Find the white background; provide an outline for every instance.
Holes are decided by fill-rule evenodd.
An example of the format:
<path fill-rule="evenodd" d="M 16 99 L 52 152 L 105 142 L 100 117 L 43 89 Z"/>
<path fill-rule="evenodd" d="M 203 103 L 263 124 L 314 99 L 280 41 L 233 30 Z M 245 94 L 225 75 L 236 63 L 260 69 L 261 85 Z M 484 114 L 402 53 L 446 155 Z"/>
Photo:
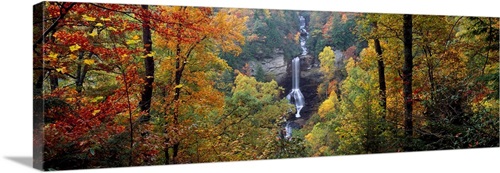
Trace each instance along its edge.
<path fill-rule="evenodd" d="M 0 26 L 1 30 L 0 35 L 1 50 L 0 57 L 0 129 L 0 172 L 36 172 L 31 168 L 32 148 L 32 30 L 32 5 L 40 1 L 34 0 L 5 0 L 0 6 Z M 156 166 L 125 168 L 85 170 L 84 172 L 118 172 L 122 173 L 137 172 L 269 172 L 306 172 L 315 171 L 338 172 L 455 172 L 495 172 L 499 170 L 497 165 L 500 160 L 500 148 L 492 148 L 488 149 L 474 149 L 447 151 L 419 152 L 407 153 L 325 157 L 319 158 L 274 160 L 203 164 Z M 173 5 L 215 6 L 224 7 L 263 8 L 310 10 L 368 12 L 399 13 L 486 16 L 500 17 L 500 10 L 496 1 L 492 0 L 410 0 L 304 0 L 300 1 L 284 0 L 249 0 L 240 2 L 228 0 L 164 0 L 160 1 L 146 0 L 98 0 L 98 2 L 129 3 L 139 3 Z M 65 171 L 69 172 L 81 172 L 83 171 Z"/>

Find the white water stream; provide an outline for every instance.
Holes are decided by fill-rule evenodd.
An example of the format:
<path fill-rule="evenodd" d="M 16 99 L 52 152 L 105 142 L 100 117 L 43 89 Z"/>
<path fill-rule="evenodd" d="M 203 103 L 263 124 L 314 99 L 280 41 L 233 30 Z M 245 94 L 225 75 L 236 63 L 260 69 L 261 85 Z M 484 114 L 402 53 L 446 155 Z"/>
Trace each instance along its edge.
<path fill-rule="evenodd" d="M 303 107 L 304 107 L 305 103 L 304 95 L 301 93 L 300 88 L 300 59 L 299 57 L 295 57 L 292 61 L 292 87 L 291 91 L 286 97 L 289 101 L 290 103 L 294 104 L 296 108 L 296 112 L 295 116 L 296 118 L 300 118 L 301 117 L 300 112 Z M 300 24 L 300 44 L 302 51 L 302 55 L 307 55 L 308 52 L 306 46 L 306 41 L 308 37 L 309 33 L 307 32 L 305 23 L 305 19 L 303 16 L 299 16 Z M 292 133 L 292 131 L 291 122 L 287 120 L 285 128 L 285 139 L 291 139 Z"/>

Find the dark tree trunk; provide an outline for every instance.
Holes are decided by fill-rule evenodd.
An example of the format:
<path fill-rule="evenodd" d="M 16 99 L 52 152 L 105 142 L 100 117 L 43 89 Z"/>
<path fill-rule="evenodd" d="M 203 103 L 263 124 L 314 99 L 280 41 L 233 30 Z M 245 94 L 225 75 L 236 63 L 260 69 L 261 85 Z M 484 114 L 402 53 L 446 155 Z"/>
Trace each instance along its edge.
<path fill-rule="evenodd" d="M 186 59 L 187 57 L 182 56 L 181 53 L 180 41 L 178 40 L 179 42 L 177 43 L 176 50 L 175 72 L 174 77 L 174 97 L 172 102 L 174 107 L 173 108 L 173 123 L 174 129 L 177 129 L 178 123 L 179 110 L 180 102 L 179 104 L 180 98 L 181 85 L 181 80 L 184 68 L 186 64 Z M 180 142 L 178 141 L 173 141 L 173 148 L 172 163 L 177 163 L 177 158 L 176 158 L 178 153 Z M 180 29 L 183 27 L 182 24 L 176 24 L 174 29 Z M 180 32 L 177 33 L 177 38 L 181 38 Z M 178 135 L 178 134 L 177 130 L 174 130 L 173 134 Z M 184 10 L 184 7 L 181 7 L 181 10 Z"/>
<path fill-rule="evenodd" d="M 174 85 L 175 87 L 173 105 L 174 103 L 174 110 L 173 114 L 174 122 L 173 121 L 174 127 L 178 125 L 179 108 L 180 92 L 181 88 L 180 86 L 182 75 L 185 65 L 186 60 L 184 60 L 180 54 L 181 54 L 180 44 L 179 46 L 178 44 L 176 52 L 178 58 L 177 58 L 175 66 L 176 66 L 176 70 L 174 80 Z M 179 141 L 176 141 L 173 146 L 173 155 L 172 162 L 175 164 L 177 161 L 176 157 L 179 149 Z"/>
<path fill-rule="evenodd" d="M 144 60 L 145 68 L 145 75 L 144 79 L 146 83 L 145 82 L 144 88 L 141 94 L 141 101 L 139 102 L 139 106 L 141 111 L 145 112 L 145 115 L 141 117 L 140 122 L 148 122 L 150 119 L 150 111 L 152 95 L 153 91 L 154 73 L 154 62 L 152 54 L 151 56 L 152 48 L 152 44 L 150 24 L 150 19 L 148 15 L 144 15 L 143 18 L 143 23 L 142 27 L 143 35 L 143 40 L 145 52 L 144 53 L 146 57 Z M 146 12 L 148 9 L 148 5 L 142 5 L 142 7 Z"/>
<path fill-rule="evenodd" d="M 405 14 L 404 17 L 403 30 L 404 52 L 404 57 L 403 76 L 402 74 L 403 80 L 403 87 L 404 103 L 405 113 L 404 124 L 405 136 L 407 139 L 411 139 L 413 133 L 412 110 L 412 105 L 413 101 L 412 96 L 412 70 L 413 66 L 412 45 L 412 15 Z M 407 145 L 405 150 L 412 150 L 408 146 L 411 141 L 407 141 Z"/>
<path fill-rule="evenodd" d="M 177 44 L 176 49 L 176 60 L 175 64 L 174 85 L 174 97 L 172 102 L 173 106 L 173 123 L 174 129 L 178 129 L 179 121 L 178 123 L 179 112 L 179 108 L 181 103 L 180 96 L 182 87 L 181 83 L 182 75 L 187 63 L 187 61 L 190 56 L 192 51 L 196 46 L 200 42 L 205 39 L 205 36 L 195 43 L 188 49 L 187 53 L 183 54 L 180 45 L 180 39 Z M 177 157 L 179 152 L 180 142 L 177 138 L 176 141 L 173 141 L 172 162 L 174 164 L 178 163 Z M 182 29 L 183 25 L 178 23 L 173 29 Z M 177 135 L 179 134 L 178 130 L 174 130 L 173 134 Z M 180 32 L 178 32 L 177 38 L 181 38 Z M 185 10 L 185 7 L 181 7 L 181 10 Z"/>
<path fill-rule="evenodd" d="M 129 135 L 130 146 L 129 161 L 129 166 L 132 166 L 134 162 L 133 163 L 134 154 L 134 150 L 133 146 L 134 142 L 134 130 L 132 118 L 132 111 L 130 98 L 129 89 L 129 84 L 127 80 L 127 78 L 126 69 L 122 69 L 122 75 L 125 87 L 126 96 L 127 100 L 128 111 L 129 115 L 129 124 L 130 128 Z"/>
<path fill-rule="evenodd" d="M 379 85 L 380 105 L 383 109 L 385 113 L 387 107 L 386 104 L 387 100 L 386 95 L 386 90 L 385 71 L 385 66 L 382 54 L 383 53 L 381 47 L 380 42 L 378 38 L 377 37 L 374 41 L 375 50 L 378 56 L 377 60 L 378 66 L 378 73 Z M 383 118 L 385 119 L 385 114 L 384 112 Z"/>
<path fill-rule="evenodd" d="M 50 74 L 50 85 L 51 91 L 56 90 L 54 89 L 58 88 L 59 84 L 58 81 L 57 72 L 53 71 Z"/>
<path fill-rule="evenodd" d="M 38 77 L 36 77 L 36 82 L 34 84 L 34 91 L 33 96 L 40 96 L 42 95 L 43 87 L 43 83 L 44 75 L 43 70 L 42 72 L 36 73 L 34 73 L 34 75 L 38 75 Z"/>
<path fill-rule="evenodd" d="M 173 146 L 173 160 L 172 160 L 175 165 L 178 161 L 177 160 L 179 159 L 177 159 L 179 148 L 180 142 L 176 142 Z"/>
<path fill-rule="evenodd" d="M 169 156 L 170 158 L 169 153 L 169 149 L 167 146 L 164 150 L 165 160 L 165 165 L 168 165 L 170 162 Z"/>
<path fill-rule="evenodd" d="M 81 93 L 83 89 L 83 85 L 86 74 L 88 70 L 88 66 L 84 64 L 78 64 L 77 67 L 76 77 L 75 81 L 76 85 L 76 91 L 79 93 Z M 82 61 L 84 57 L 84 52 L 80 52 L 78 57 L 79 61 Z M 91 53 L 90 52 L 89 58 L 91 58 L 93 54 Z"/>
<path fill-rule="evenodd" d="M 493 33 L 492 22 L 492 18 L 487 18 L 489 19 L 488 30 L 488 35 L 487 39 L 488 41 L 488 45 L 485 60 L 481 73 L 481 75 L 484 75 L 484 73 L 486 66 L 487 66 L 490 52 L 490 50 L 494 50 L 495 48 L 496 47 L 492 47 L 492 41 L 494 40 Z M 497 34 L 498 36 L 498 33 Z"/>
<path fill-rule="evenodd" d="M 43 139 L 44 115 L 43 117 L 44 105 L 44 101 L 41 97 L 43 92 L 43 83 L 45 72 L 43 69 L 44 66 L 42 58 L 43 47 L 38 52 L 36 48 L 39 43 L 34 38 L 33 43 L 33 67 L 41 67 L 43 70 L 33 70 L 33 91 L 32 95 L 33 99 L 33 138 L 32 142 L 33 146 L 33 150 L 32 152 L 33 156 L 32 163 L 33 167 L 39 170 L 43 170 L 43 165 L 44 161 L 43 156 L 44 150 Z M 45 27 L 44 22 L 43 24 L 45 3 L 44 1 L 33 6 L 33 22 L 37 23 L 40 22 L 40 25 L 33 25 L 33 35 L 36 36 L 41 34 Z M 39 41 L 42 42 L 44 37 L 40 37 L 43 39 Z"/>

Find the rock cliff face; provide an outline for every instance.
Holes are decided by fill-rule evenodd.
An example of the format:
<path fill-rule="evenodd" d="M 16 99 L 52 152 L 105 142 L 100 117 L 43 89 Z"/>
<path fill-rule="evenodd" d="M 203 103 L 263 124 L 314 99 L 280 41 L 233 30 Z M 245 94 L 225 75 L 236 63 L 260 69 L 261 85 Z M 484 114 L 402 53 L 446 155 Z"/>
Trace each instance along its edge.
<path fill-rule="evenodd" d="M 259 58 L 259 60 L 249 62 L 249 64 L 252 69 L 252 75 L 255 75 L 255 73 L 259 67 L 260 66 L 264 71 L 267 77 L 273 79 L 279 83 L 283 82 L 284 81 L 286 76 L 287 76 L 287 68 L 288 64 L 289 63 L 285 62 L 284 52 L 281 50 L 275 49 L 271 55 L 265 56 L 261 58 Z"/>

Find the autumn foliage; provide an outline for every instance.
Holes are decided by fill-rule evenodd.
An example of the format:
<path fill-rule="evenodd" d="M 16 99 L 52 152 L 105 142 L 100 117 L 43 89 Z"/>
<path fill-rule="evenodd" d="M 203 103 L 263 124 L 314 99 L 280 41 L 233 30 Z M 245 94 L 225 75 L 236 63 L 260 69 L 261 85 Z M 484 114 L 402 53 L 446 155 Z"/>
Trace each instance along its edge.
<path fill-rule="evenodd" d="M 494 18 L 427 16 L 413 15 L 412 45 L 404 47 L 403 15 L 306 12 L 257 9 L 229 9 L 202 7 L 56 2 L 44 2 L 34 7 L 33 46 L 34 162 L 45 170 L 54 170 L 228 161 L 405 151 L 484 147 L 498 147 L 499 72 L 498 47 L 499 20 Z M 283 53 L 286 61 L 300 54 L 298 23 L 298 15 L 306 16 L 308 34 L 307 48 L 318 66 L 311 66 L 321 77 L 317 91 L 318 105 L 307 105 L 315 108 L 303 127 L 294 129 L 294 136 L 286 140 L 282 137 L 285 118 L 293 114 L 295 107 L 284 98 L 284 88 L 264 72 L 263 65 L 254 72 L 248 61 L 265 59 L 279 50 Z M 411 78 L 404 71 L 404 48 L 413 50 Z M 410 132 L 405 119 L 405 104 L 412 107 L 412 127 Z M 404 91 L 408 86 L 408 78 L 412 81 L 411 98 L 405 97 Z"/>
<path fill-rule="evenodd" d="M 318 56 L 324 81 L 318 88 L 318 92 L 324 99 L 317 112 L 303 129 L 307 147 L 311 155 L 335 155 L 390 152 L 486 147 L 498 147 L 499 138 L 498 133 L 499 116 L 498 107 L 499 103 L 498 98 L 498 55 L 498 43 L 499 19 L 492 18 L 432 16 L 414 15 L 411 28 L 412 42 L 409 48 L 405 42 L 403 15 L 379 14 L 348 14 L 355 18 L 357 24 L 353 32 L 368 43 L 358 54 L 356 50 L 358 44 L 346 44 L 342 54 L 333 54 L 330 46 L 325 46 Z M 405 57 L 403 51 L 408 48 L 413 51 L 411 60 L 413 64 L 410 71 L 412 86 L 411 97 L 405 98 L 404 90 L 409 83 L 404 71 Z M 350 19 L 342 15 L 343 24 L 316 20 L 311 25 L 323 26 L 323 33 L 327 32 L 324 28 L 347 27 Z M 335 65 L 334 57 L 340 55 L 346 58 L 345 65 Z M 411 105 L 410 117 L 405 114 L 406 104 Z M 338 73 L 334 68 L 346 71 L 344 79 L 344 73 Z M 311 17 L 324 14 L 311 13 Z M 331 38 L 325 37 L 326 41 Z"/>

